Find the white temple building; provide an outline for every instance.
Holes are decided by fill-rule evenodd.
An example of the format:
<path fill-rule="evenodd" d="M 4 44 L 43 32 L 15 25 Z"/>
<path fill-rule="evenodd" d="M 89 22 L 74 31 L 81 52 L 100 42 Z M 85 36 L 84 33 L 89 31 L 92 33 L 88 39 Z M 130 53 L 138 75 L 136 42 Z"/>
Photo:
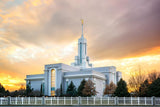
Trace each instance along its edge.
<path fill-rule="evenodd" d="M 98 92 L 97 95 L 98 96 L 103 96 L 103 94 L 106 84 L 108 84 L 112 81 L 115 85 L 121 79 L 122 75 L 122 73 L 118 71 L 116 71 L 116 67 L 115 66 L 97 67 L 93 67 L 93 65 L 89 62 L 89 58 L 87 55 L 87 41 L 84 37 L 83 32 L 83 20 L 82 23 L 82 34 L 79 40 L 78 41 L 78 56 L 75 56 L 75 62 L 70 65 L 62 64 L 64 63 L 53 64 L 49 64 L 44 66 L 44 74 L 32 75 L 27 75 L 25 81 L 26 79 L 26 84 L 30 83 L 32 89 L 33 88 L 35 90 L 41 90 L 42 87 L 43 91 L 43 94 L 49 96 L 55 96 L 56 93 L 55 92 L 58 88 L 59 90 L 62 83 L 63 94 L 64 93 L 65 93 L 70 82 L 72 81 L 76 87 L 77 89 L 83 79 L 88 80 L 88 79 L 92 80 L 95 84 L 96 91 Z"/>

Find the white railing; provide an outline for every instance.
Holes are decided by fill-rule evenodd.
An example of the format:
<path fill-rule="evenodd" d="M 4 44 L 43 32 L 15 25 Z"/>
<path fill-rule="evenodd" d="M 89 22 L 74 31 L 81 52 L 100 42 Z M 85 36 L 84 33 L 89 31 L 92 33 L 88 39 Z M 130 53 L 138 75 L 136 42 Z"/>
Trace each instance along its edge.
<path fill-rule="evenodd" d="M 8 98 L 6 97 L 0 97 L 0 105 L 8 105 Z"/>
<path fill-rule="evenodd" d="M 12 105 L 42 105 L 42 97 L 10 97 L 10 102 L 8 102 Z"/>
<path fill-rule="evenodd" d="M 115 105 L 115 97 L 80 97 L 80 104 L 83 105 Z"/>
<path fill-rule="evenodd" d="M 0 105 L 160 105 L 160 97 L 0 97 Z"/>
<path fill-rule="evenodd" d="M 153 105 L 153 98 L 151 97 L 118 97 L 118 98 L 117 102 L 118 100 L 118 105 Z"/>
<path fill-rule="evenodd" d="M 160 105 L 160 97 L 156 97 L 155 100 L 155 105 Z"/>
<path fill-rule="evenodd" d="M 78 105 L 79 103 L 79 97 L 45 97 L 44 101 L 45 100 L 44 104 L 45 103 L 47 105 Z"/>

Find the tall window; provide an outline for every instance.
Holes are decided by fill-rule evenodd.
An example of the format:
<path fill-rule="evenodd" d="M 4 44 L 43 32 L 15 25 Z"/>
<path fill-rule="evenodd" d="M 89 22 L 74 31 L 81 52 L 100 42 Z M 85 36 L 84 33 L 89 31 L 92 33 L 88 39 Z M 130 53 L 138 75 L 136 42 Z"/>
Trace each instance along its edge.
<path fill-rule="evenodd" d="M 55 69 L 52 69 L 51 72 L 51 96 L 55 96 Z"/>
<path fill-rule="evenodd" d="M 86 54 L 86 50 L 87 46 L 86 48 L 86 42 L 85 45 L 85 56 Z"/>
<path fill-rule="evenodd" d="M 82 62 L 82 43 L 80 41 L 80 65 Z"/>

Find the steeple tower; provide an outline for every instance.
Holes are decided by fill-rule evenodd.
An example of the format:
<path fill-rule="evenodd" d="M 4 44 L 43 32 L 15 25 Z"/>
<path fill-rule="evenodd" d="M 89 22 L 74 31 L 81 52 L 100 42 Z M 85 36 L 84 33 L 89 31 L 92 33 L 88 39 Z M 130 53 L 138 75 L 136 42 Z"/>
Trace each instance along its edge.
<path fill-rule="evenodd" d="M 75 56 L 75 62 L 70 65 L 75 66 L 82 68 L 92 67 L 92 64 L 89 64 L 89 57 L 87 55 L 87 41 L 84 37 L 83 32 L 83 18 L 81 21 L 82 29 L 81 39 L 80 37 L 78 40 L 78 56 Z"/>
<path fill-rule="evenodd" d="M 82 28 L 82 32 L 81 37 L 83 37 L 83 19 L 81 19 Z"/>

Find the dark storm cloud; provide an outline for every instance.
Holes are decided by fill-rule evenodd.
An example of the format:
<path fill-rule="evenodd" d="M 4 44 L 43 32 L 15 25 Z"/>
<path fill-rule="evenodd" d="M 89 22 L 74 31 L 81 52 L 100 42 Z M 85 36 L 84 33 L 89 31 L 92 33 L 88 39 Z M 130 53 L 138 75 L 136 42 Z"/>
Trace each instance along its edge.
<path fill-rule="evenodd" d="M 160 15 L 159 13 L 160 9 L 159 4 L 160 6 L 160 1 L 156 0 L 154 1 L 150 1 L 146 2 L 146 1 L 140 3 L 136 1 L 136 5 L 132 7 L 132 3 L 125 7 L 128 7 L 125 14 L 117 20 L 117 24 L 114 27 L 114 31 L 112 28 L 111 30 L 113 31 L 109 31 L 110 29 L 106 29 L 106 32 L 105 32 L 96 39 L 96 41 L 100 41 L 100 42 L 92 44 L 90 47 L 90 53 L 98 59 L 98 58 L 102 59 L 109 58 L 114 58 L 133 57 L 150 50 L 155 47 L 156 47 L 160 46 L 160 23 L 159 18 L 160 20 Z"/>

